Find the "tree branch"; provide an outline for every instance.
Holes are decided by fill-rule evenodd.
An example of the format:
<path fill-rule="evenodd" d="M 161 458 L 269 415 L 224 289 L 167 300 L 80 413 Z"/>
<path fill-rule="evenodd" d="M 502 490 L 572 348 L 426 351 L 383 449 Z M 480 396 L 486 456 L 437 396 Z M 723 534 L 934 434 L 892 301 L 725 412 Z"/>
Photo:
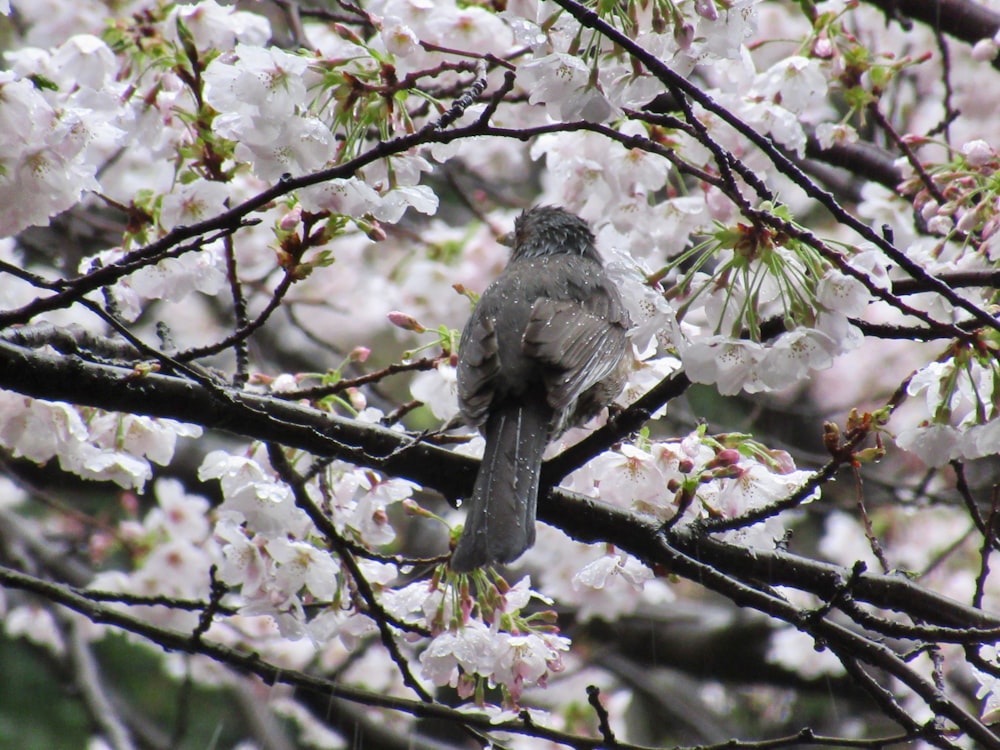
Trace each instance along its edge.
<path fill-rule="evenodd" d="M 91 363 L 45 351 L 32 351 L 0 340 L 0 386 L 34 397 L 182 421 L 304 450 L 321 457 L 335 457 L 414 481 L 450 497 L 462 497 L 472 488 L 477 466 L 476 460 L 412 439 L 399 432 L 329 414 L 280 399 L 222 388 L 215 392 L 175 376 L 154 374 L 134 378 L 132 369 Z M 670 544 L 695 560 L 742 579 L 794 586 L 828 600 L 849 573 L 844 568 L 785 553 L 749 549 L 722 542 L 682 526 L 671 531 Z M 659 527 L 639 516 L 564 490 L 555 490 L 539 504 L 539 519 L 553 524 L 584 543 L 612 543 L 651 565 L 671 566 L 676 558 L 663 554 Z M 854 597 L 880 608 L 907 611 L 931 624 L 954 627 L 999 628 L 1000 617 L 966 606 L 929 591 L 903 577 L 864 574 L 852 590 Z M 677 386 L 671 379 L 663 382 L 666 390 Z M 639 409 L 629 415 L 632 420 L 645 410 Z"/>
<path fill-rule="evenodd" d="M 475 728 L 485 732 L 509 732 L 537 737 L 583 750 L 598 750 L 603 744 L 601 739 L 576 735 L 545 727 L 526 718 L 496 722 L 487 714 L 455 710 L 436 702 L 430 703 L 412 699 L 397 698 L 384 693 L 349 687 L 338 681 L 317 676 L 265 661 L 256 653 L 220 644 L 210 640 L 193 641 L 188 633 L 154 625 L 116 609 L 99 604 L 60 585 L 0 566 L 0 584 L 7 587 L 29 591 L 80 613 L 94 622 L 110 625 L 135 634 L 167 650 L 199 654 L 244 673 L 256 675 L 267 684 L 286 684 L 317 695 L 324 700 L 336 698 L 371 707 L 392 710 L 418 717 L 437 719 Z M 617 743 L 619 750 L 649 750 L 630 743 Z"/>
<path fill-rule="evenodd" d="M 879 248 L 900 268 L 913 277 L 924 281 L 938 294 L 953 305 L 971 314 L 980 324 L 1000 331 L 1000 322 L 929 274 L 918 264 L 863 222 L 844 209 L 831 194 L 823 190 L 811 181 L 765 137 L 716 102 L 707 94 L 675 71 L 625 34 L 600 18 L 596 12 L 573 0 L 552 0 L 580 22 L 582 26 L 592 29 L 620 46 L 669 88 L 683 105 L 685 97 L 714 113 L 764 153 L 781 173 L 785 174 L 821 205 L 825 207 L 836 220 Z M 796 231 L 794 226 L 758 211 L 753 218 L 770 219 L 779 227 L 820 250 L 825 250 L 808 231 Z M 717 160 L 720 170 L 741 164 L 729 153 L 726 158 Z M 744 170 L 740 175 L 749 181 L 755 179 L 752 173 Z M 846 265 L 840 269 L 852 276 L 855 270 Z M 696 118 L 689 118 L 690 124 L 697 127 Z M 878 296 L 882 290 L 872 287 L 872 292 Z M 967 338 L 962 332 L 953 332 L 959 338 Z M 702 144 L 711 149 L 711 140 Z M 924 318 L 922 313 L 914 311 L 917 317 Z M 898 300 L 891 304 L 900 307 Z M 830 258 L 829 252 L 823 254 Z"/>
<path fill-rule="evenodd" d="M 981 4 L 967 0 L 865 0 L 870 4 L 882 10 L 890 20 L 899 20 L 905 17 L 914 19 L 970 44 L 974 44 L 981 39 L 994 36 L 1000 28 L 1000 15 Z"/>

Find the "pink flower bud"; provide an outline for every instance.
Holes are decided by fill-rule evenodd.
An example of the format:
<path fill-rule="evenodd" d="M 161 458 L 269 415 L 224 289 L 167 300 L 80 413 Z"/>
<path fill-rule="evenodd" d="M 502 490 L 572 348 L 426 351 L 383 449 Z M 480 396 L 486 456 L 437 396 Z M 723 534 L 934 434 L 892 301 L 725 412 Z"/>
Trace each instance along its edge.
<path fill-rule="evenodd" d="M 794 461 L 788 452 L 781 450 L 772 450 L 768 452 L 770 457 L 775 463 L 774 470 L 780 474 L 788 474 L 796 470 Z"/>
<path fill-rule="evenodd" d="M 946 235 L 952 230 L 953 224 L 952 217 L 945 215 L 938 215 L 927 222 L 928 231 L 934 234 L 941 235 Z"/>
<path fill-rule="evenodd" d="M 965 157 L 968 164 L 973 167 L 978 167 L 983 166 L 990 162 L 996 156 L 995 152 L 985 140 L 977 139 L 965 143 L 962 147 L 962 152 Z"/>
<path fill-rule="evenodd" d="M 137 495 L 131 492 L 122 492 L 119 498 L 120 504 L 122 508 L 129 516 L 134 517 L 138 516 L 139 506 L 139 501 Z"/>
<path fill-rule="evenodd" d="M 708 468 L 732 466 L 736 465 L 739 461 L 741 457 L 738 450 L 731 448 L 720 450 L 708 464 Z"/>
<path fill-rule="evenodd" d="M 116 543 L 114 536 L 110 533 L 104 532 L 99 532 L 92 535 L 88 543 L 88 555 L 91 562 L 97 564 L 102 563 L 114 548 Z"/>
<path fill-rule="evenodd" d="M 981 62 L 991 63 L 996 57 L 1000 48 L 995 40 L 990 38 L 985 38 L 976 42 L 972 49 L 971 54 L 972 59 Z"/>
<path fill-rule="evenodd" d="M 1000 230 L 1000 218 L 994 216 L 986 222 L 982 230 L 982 238 L 985 240 L 990 238 Z"/>
<path fill-rule="evenodd" d="M 979 219 L 977 211 L 971 210 L 963 213 L 956 224 L 956 228 L 959 232 L 966 233 L 973 231 L 979 223 Z"/>
<path fill-rule="evenodd" d="M 928 200 L 919 209 L 922 217 L 926 222 L 938 214 L 939 204 L 934 200 Z"/>
<path fill-rule="evenodd" d="M 367 408 L 367 401 L 365 396 L 358 388 L 349 388 L 346 392 L 352 407 L 359 412 Z"/>
<path fill-rule="evenodd" d="M 686 50 L 690 48 L 694 38 L 695 30 L 692 24 L 685 22 L 682 24 L 676 24 L 674 28 L 674 38 L 678 46 L 682 50 Z"/>
<path fill-rule="evenodd" d="M 370 348 L 362 346 L 355 347 L 350 353 L 349 356 L 350 361 L 361 363 L 366 362 L 371 352 Z"/>
<path fill-rule="evenodd" d="M 828 38 L 822 37 L 817 39 L 813 46 L 813 55 L 818 58 L 823 59 L 828 59 L 833 56 L 834 52 L 832 43 Z"/>
<path fill-rule="evenodd" d="M 911 147 L 915 147 L 923 145 L 929 141 L 927 137 L 915 134 L 909 133 L 902 136 L 902 141 Z"/>
<path fill-rule="evenodd" d="M 408 314 L 398 311 L 391 311 L 386 315 L 390 323 L 402 329 L 420 333 L 425 332 L 427 329 L 414 318 Z"/>
<path fill-rule="evenodd" d="M 366 228 L 365 233 L 373 242 L 379 242 L 385 240 L 387 236 L 387 234 L 383 227 L 377 222 L 374 222 Z"/>
<path fill-rule="evenodd" d="M 416 501 L 411 498 L 406 498 L 400 502 L 406 515 L 424 517 L 432 517 L 429 513 L 419 505 Z"/>
<path fill-rule="evenodd" d="M 281 218 L 278 225 L 279 229 L 283 231 L 292 231 L 298 226 L 301 220 L 302 212 L 301 206 L 296 206 Z"/>
<path fill-rule="evenodd" d="M 714 0 L 696 0 L 695 5 L 695 12 L 700 16 L 708 20 L 713 21 L 718 20 L 718 12 Z"/>

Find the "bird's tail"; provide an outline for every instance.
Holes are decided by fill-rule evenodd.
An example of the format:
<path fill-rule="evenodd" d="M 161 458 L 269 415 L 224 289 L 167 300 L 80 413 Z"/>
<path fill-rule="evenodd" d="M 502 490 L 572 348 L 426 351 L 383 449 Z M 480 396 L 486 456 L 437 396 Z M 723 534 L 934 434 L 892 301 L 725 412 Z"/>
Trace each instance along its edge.
<path fill-rule="evenodd" d="M 533 544 L 535 539 L 535 520 L 542 456 L 548 441 L 551 410 L 544 404 L 511 404 L 493 407 L 485 427 L 486 447 L 472 495 L 465 504 L 469 508 L 464 528 L 451 560 L 451 568 L 458 572 L 467 572 L 487 564 L 511 562 Z"/>

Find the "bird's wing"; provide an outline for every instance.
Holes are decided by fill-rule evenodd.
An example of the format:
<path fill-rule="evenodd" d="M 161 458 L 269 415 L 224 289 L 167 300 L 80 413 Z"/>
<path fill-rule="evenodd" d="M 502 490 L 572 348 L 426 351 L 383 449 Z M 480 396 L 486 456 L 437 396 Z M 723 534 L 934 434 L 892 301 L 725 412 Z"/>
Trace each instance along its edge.
<path fill-rule="evenodd" d="M 493 319 L 489 315 L 472 318 L 463 333 L 460 344 L 461 356 L 458 361 L 457 371 L 458 397 L 460 409 L 466 420 L 477 425 L 484 420 L 492 399 L 494 390 L 493 383 L 500 369 L 500 361 L 498 345 Z"/>
<path fill-rule="evenodd" d="M 610 321 L 590 311 L 580 301 L 539 298 L 534 304 L 523 338 L 523 350 L 525 354 L 543 363 L 550 369 L 545 377 L 549 403 L 557 412 L 567 409 L 586 391 L 612 374 L 619 365 L 626 347 L 626 326 L 623 321 Z"/>

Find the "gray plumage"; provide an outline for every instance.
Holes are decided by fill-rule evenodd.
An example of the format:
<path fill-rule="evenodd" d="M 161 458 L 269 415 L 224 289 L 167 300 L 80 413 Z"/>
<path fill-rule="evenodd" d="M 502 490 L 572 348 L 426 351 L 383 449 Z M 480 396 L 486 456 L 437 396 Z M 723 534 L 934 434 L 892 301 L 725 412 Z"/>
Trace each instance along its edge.
<path fill-rule="evenodd" d="M 600 412 L 621 391 L 626 375 L 627 330 L 631 324 L 618 291 L 605 272 L 587 223 L 559 207 L 536 207 L 516 219 L 511 258 L 503 273 L 484 293 L 460 337 L 458 367 L 458 398 L 463 417 L 483 433 L 487 443 L 472 495 L 464 505 L 469 509 L 464 530 L 452 557 L 451 568 L 462 573 L 488 564 L 510 562 L 534 543 L 536 508 L 542 455 L 549 441 Z"/>

